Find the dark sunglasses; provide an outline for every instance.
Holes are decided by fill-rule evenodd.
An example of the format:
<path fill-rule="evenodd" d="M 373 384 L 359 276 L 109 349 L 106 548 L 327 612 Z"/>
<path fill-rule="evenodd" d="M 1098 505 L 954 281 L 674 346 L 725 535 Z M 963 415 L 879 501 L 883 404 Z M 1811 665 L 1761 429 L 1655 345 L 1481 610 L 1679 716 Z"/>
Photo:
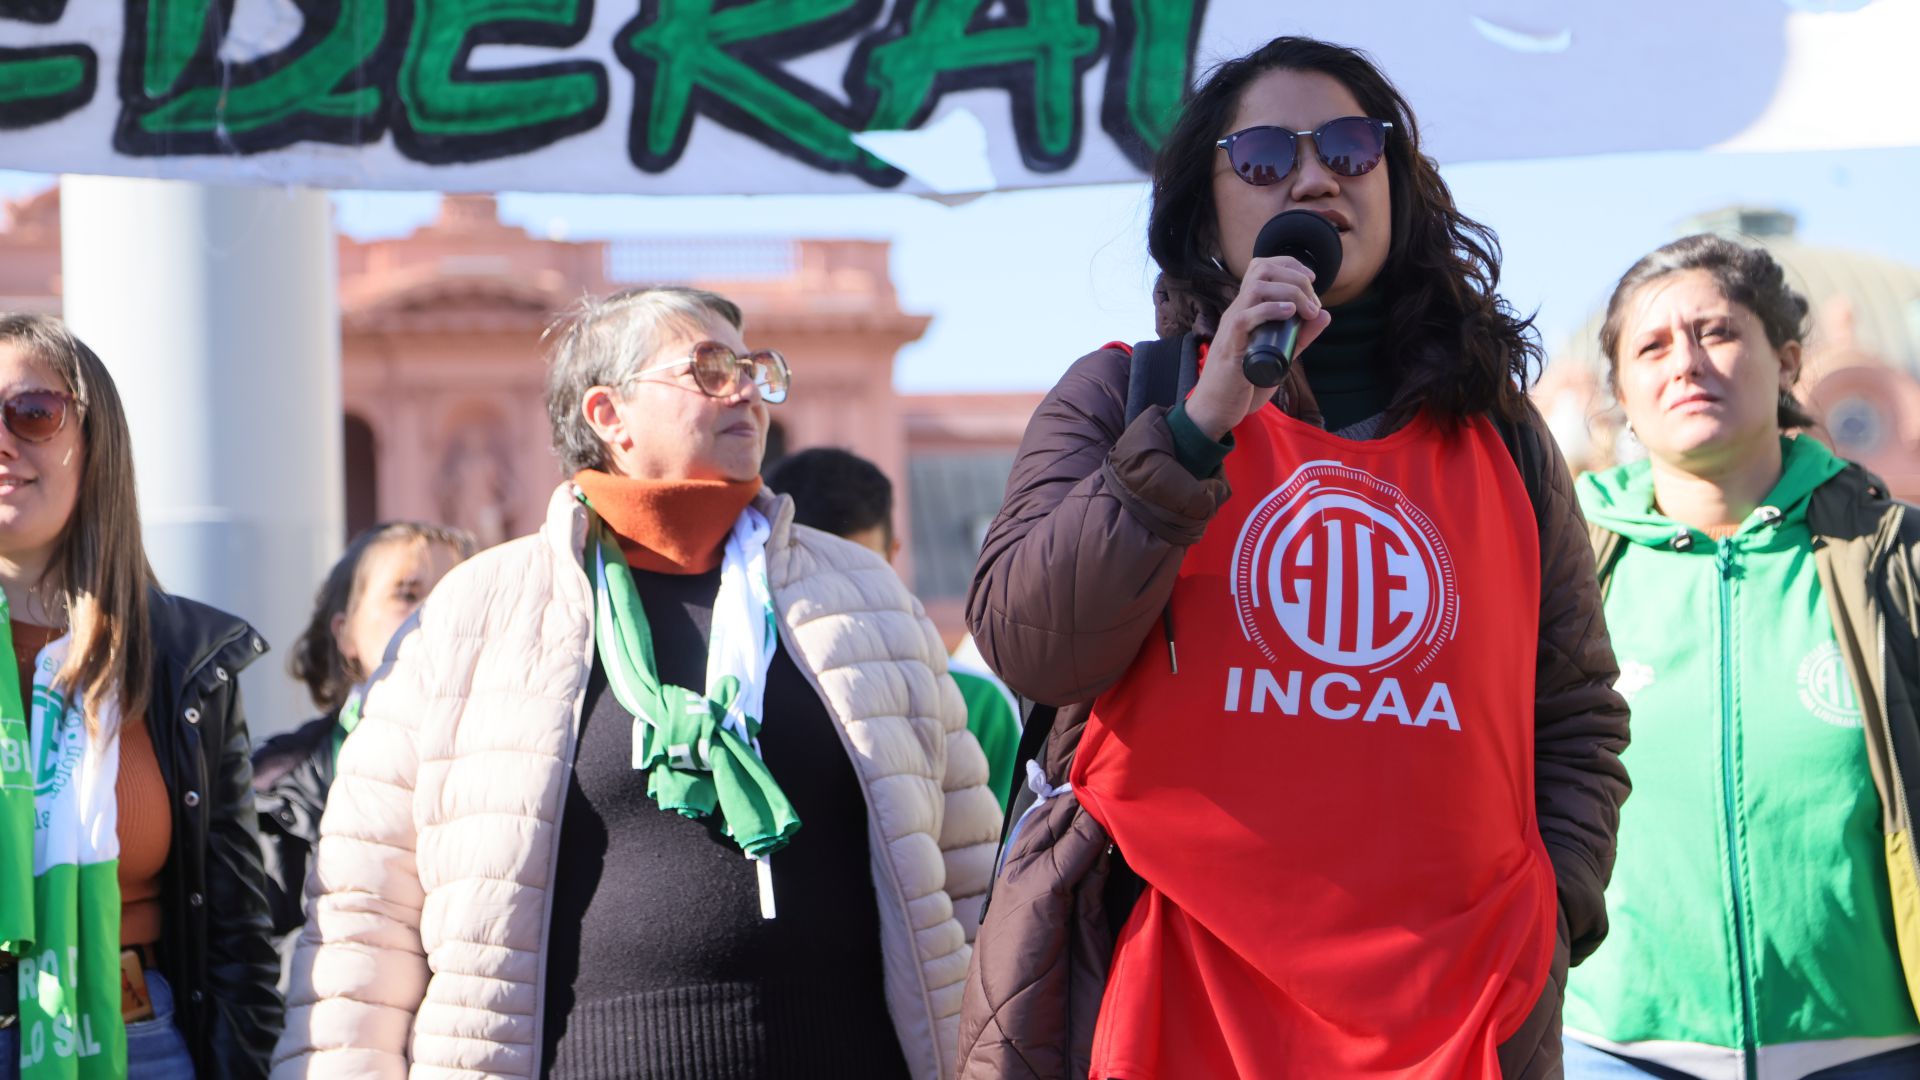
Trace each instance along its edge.
<path fill-rule="evenodd" d="M 73 395 L 64 392 L 51 390 L 26 390 L 0 400 L 0 420 L 13 435 L 29 443 L 43 443 L 55 437 L 64 427 Z"/>
<path fill-rule="evenodd" d="M 1292 171 L 1297 161 L 1299 139 L 1311 135 L 1317 157 L 1328 169 L 1338 175 L 1350 177 L 1364 175 L 1376 167 L 1384 155 L 1390 122 L 1356 116 L 1333 119 L 1310 131 L 1297 132 L 1274 126 L 1256 126 L 1237 131 L 1218 141 L 1216 145 L 1227 152 L 1236 175 L 1245 182 L 1257 186 L 1276 184 Z"/>
<path fill-rule="evenodd" d="M 790 370 L 784 356 L 776 350 L 760 349 L 741 357 L 726 345 L 704 340 L 694 345 L 689 357 L 634 372 L 635 380 L 647 374 L 690 366 L 696 385 L 709 397 L 722 398 L 731 396 L 739 391 L 743 377 L 751 381 L 761 399 L 769 404 L 778 404 L 784 401 L 790 387 Z"/>

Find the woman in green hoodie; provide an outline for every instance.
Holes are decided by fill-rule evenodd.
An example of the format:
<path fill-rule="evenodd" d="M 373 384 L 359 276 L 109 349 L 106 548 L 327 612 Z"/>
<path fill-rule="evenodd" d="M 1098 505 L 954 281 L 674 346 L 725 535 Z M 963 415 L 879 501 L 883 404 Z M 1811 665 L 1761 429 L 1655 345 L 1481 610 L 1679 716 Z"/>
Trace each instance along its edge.
<path fill-rule="evenodd" d="M 1571 976 L 1564 1014 L 1567 1075 L 1574 1079 L 1617 1076 L 1882 1078 L 1920 1076 L 1920 880 L 1908 813 L 1920 774 L 1920 645 L 1916 645 L 1920 514 L 1889 498 L 1880 480 L 1790 430 L 1812 424 L 1790 394 L 1800 370 L 1808 307 L 1766 252 L 1705 234 L 1676 241 L 1644 257 L 1618 282 L 1600 335 L 1614 390 L 1648 459 L 1580 479 L 1578 493 L 1593 531 L 1623 692 L 1633 707 L 1633 742 L 1624 759 L 1636 789 L 1622 816 L 1618 859 L 1606 897 L 1612 923 L 1608 944 Z"/>

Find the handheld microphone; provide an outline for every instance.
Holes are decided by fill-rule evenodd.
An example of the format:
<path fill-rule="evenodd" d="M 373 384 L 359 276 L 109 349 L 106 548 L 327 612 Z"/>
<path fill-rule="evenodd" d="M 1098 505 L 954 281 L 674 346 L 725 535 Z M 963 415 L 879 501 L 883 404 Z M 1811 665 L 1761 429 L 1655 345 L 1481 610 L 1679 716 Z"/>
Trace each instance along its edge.
<path fill-rule="evenodd" d="M 1276 214 L 1259 232 L 1252 253 L 1255 258 L 1289 256 L 1298 260 L 1314 274 L 1313 290 L 1316 296 L 1325 292 L 1337 277 L 1344 255 L 1338 230 L 1324 217 L 1309 210 L 1295 209 Z M 1292 365 L 1302 323 L 1297 315 L 1282 322 L 1261 324 L 1252 334 L 1243 361 L 1243 375 L 1251 384 L 1264 388 L 1279 385 Z"/>

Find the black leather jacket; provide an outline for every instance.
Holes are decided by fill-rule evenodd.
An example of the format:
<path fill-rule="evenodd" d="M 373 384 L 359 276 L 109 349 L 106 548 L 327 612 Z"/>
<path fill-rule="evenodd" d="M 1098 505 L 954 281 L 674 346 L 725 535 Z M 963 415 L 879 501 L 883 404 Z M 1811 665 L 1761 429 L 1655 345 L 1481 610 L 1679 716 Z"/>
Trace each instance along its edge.
<path fill-rule="evenodd" d="M 197 602 L 153 590 L 150 594 L 152 633 L 157 647 L 148 726 L 173 808 L 173 836 L 162 884 L 163 920 L 159 963 L 176 996 L 176 1021 L 188 1044 L 199 1076 L 238 1080 L 266 1076 L 271 1050 L 283 1023 L 283 1002 L 275 987 L 279 966 L 271 942 L 267 899 L 255 817 L 249 735 L 237 681 L 238 673 L 268 649 L 263 639 L 245 621 Z"/>
<path fill-rule="evenodd" d="M 276 735 L 254 751 L 253 767 L 263 860 L 274 934 L 279 937 L 297 932 L 304 923 L 304 887 L 313 849 L 319 840 L 319 824 L 334 775 L 333 735 L 338 722 L 336 711 L 309 721 L 297 730 Z"/>

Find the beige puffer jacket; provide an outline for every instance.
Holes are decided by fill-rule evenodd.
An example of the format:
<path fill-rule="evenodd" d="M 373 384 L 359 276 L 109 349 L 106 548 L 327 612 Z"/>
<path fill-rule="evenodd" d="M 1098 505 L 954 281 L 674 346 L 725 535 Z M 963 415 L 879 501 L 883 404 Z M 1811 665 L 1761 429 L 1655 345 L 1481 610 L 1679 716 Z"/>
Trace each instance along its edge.
<path fill-rule="evenodd" d="M 550 890 L 582 701 L 593 658 L 592 593 L 581 565 L 587 518 L 565 483 L 555 492 L 543 531 L 480 554 L 442 581 L 368 696 L 363 720 L 341 755 L 308 886 L 308 919 L 295 950 L 285 1033 L 275 1051 L 273 1077 L 539 1077 Z M 785 649 L 822 694 L 866 792 L 889 1011 L 909 1065 L 919 1078 L 953 1075 L 960 1002 L 982 895 L 990 879 L 999 819 L 983 754 L 965 727 L 965 710 L 934 627 L 889 567 L 864 548 L 792 523 L 792 501 L 762 493 L 755 504 L 772 522 L 767 565 Z"/>

